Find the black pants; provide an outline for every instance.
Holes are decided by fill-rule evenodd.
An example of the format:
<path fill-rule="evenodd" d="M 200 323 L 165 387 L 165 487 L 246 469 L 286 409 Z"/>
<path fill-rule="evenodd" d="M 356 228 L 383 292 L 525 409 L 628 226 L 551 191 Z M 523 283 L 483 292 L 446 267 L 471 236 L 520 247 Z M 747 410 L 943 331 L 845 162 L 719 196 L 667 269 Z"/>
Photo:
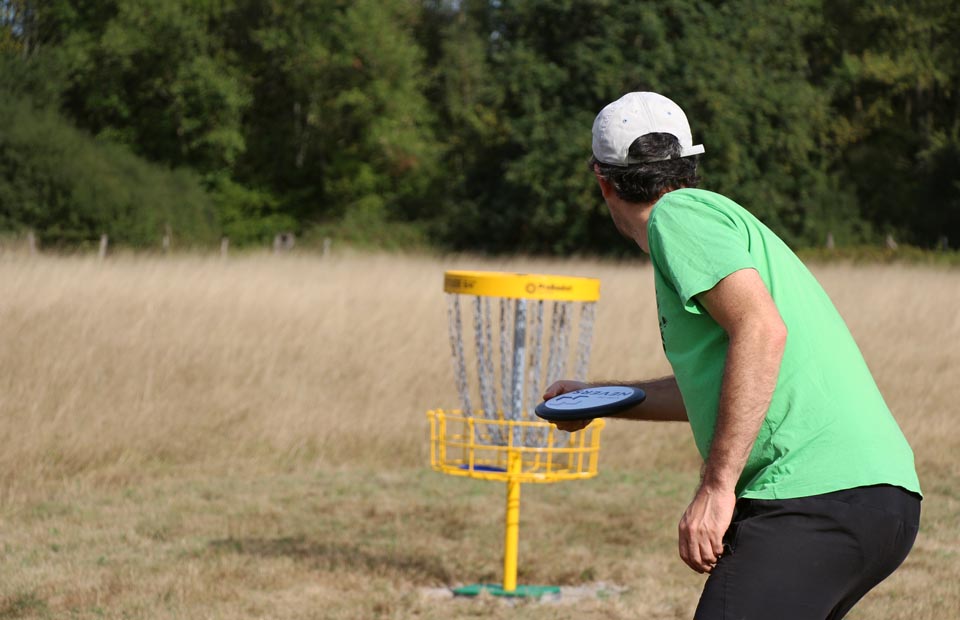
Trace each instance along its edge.
<path fill-rule="evenodd" d="M 894 571 L 904 560 L 912 547 L 918 531 L 920 514 L 920 497 L 899 487 L 880 485 L 850 489 L 811 497 L 782 500 L 739 500 L 730 526 L 724 538 L 724 553 L 708 578 L 694 620 L 833 620 L 841 618 L 871 589 Z"/>

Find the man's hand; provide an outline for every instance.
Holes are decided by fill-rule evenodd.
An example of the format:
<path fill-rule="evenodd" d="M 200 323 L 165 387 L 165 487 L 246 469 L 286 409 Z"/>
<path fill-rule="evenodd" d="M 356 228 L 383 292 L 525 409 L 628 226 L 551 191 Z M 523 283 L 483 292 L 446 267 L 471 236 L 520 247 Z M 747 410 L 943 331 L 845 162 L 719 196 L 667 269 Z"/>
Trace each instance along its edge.
<path fill-rule="evenodd" d="M 698 573 L 710 573 L 723 553 L 723 537 L 732 520 L 736 499 L 734 491 L 712 488 L 701 484 L 693 500 L 684 513 L 679 525 L 679 553 L 684 562 Z"/>
<path fill-rule="evenodd" d="M 583 389 L 590 387 L 590 384 L 585 382 L 569 380 L 559 380 L 550 385 L 544 392 L 542 396 L 543 400 L 548 400 L 562 394 Z"/>
<path fill-rule="evenodd" d="M 550 385 L 545 391 L 542 396 L 544 401 L 551 399 L 562 394 L 590 387 L 590 384 L 584 382 L 568 380 L 560 380 Z M 575 432 L 581 430 L 590 424 L 591 419 L 585 420 L 558 421 L 553 423 L 560 430 L 570 432 Z"/>

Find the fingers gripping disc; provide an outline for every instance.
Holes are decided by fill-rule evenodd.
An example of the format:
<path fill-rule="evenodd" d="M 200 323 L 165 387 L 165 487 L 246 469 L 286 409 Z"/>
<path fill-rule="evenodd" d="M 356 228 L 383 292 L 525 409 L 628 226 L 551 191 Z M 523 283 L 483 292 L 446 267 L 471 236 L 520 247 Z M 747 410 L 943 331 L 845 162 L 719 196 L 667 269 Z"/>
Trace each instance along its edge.
<path fill-rule="evenodd" d="M 535 408 L 535 413 L 540 417 L 549 421 L 583 420 L 612 415 L 643 402 L 646 396 L 644 391 L 638 388 L 626 386 L 597 386 L 562 394 L 542 403 Z"/>

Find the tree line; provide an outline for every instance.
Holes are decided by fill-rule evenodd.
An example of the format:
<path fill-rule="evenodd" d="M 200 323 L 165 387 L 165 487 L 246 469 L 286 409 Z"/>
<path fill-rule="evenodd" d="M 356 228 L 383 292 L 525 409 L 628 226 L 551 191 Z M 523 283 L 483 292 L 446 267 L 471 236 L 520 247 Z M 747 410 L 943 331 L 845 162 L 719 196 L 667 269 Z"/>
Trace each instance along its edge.
<path fill-rule="evenodd" d="M 701 161 L 704 187 L 727 194 L 754 212 L 795 247 L 821 246 L 829 234 L 840 245 L 875 242 L 887 235 L 922 248 L 960 241 L 960 5 L 954 0 L 784 0 L 619 0 L 0 0 L 0 232 L 35 231 L 42 244 L 69 246 L 93 242 L 102 235 L 137 248 L 157 245 L 168 228 L 181 243 L 209 244 L 226 235 L 236 244 L 265 243 L 280 231 L 380 245 L 426 244 L 447 249 L 498 252 L 620 254 L 633 250 L 616 235 L 586 165 L 592 120 L 601 107 L 629 90 L 655 90 L 681 103 L 707 152 Z"/>

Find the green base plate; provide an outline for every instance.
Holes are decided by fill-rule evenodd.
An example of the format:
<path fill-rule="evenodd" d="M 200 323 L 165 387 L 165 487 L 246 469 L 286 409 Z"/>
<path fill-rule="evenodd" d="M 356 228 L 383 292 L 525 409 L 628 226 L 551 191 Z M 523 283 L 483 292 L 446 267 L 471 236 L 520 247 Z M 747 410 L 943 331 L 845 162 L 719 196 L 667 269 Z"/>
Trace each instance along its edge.
<path fill-rule="evenodd" d="M 539 599 L 545 595 L 560 595 L 560 586 L 524 585 L 518 585 L 515 590 L 509 591 L 505 591 L 500 585 L 488 584 L 473 584 L 452 589 L 455 596 L 479 596 L 483 591 L 498 597 L 523 598 L 535 598 Z"/>

